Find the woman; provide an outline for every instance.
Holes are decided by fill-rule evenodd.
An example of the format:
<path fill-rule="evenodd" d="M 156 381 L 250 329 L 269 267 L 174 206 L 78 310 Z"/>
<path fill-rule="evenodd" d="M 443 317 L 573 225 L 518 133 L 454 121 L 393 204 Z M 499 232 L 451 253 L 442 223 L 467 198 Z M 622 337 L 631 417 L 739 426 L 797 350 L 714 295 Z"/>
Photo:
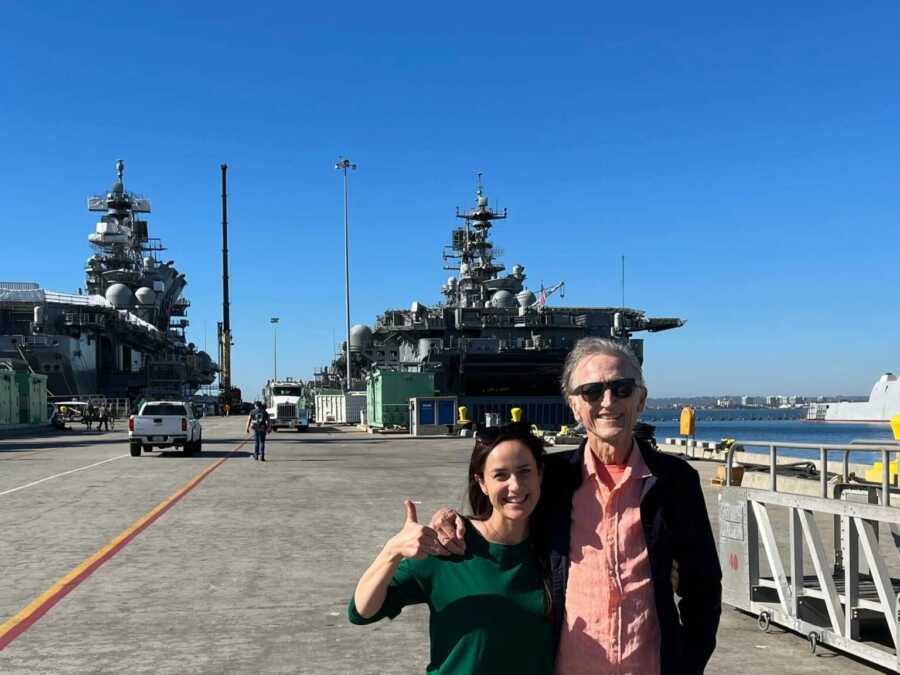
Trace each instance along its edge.
<path fill-rule="evenodd" d="M 469 468 L 468 500 L 473 514 L 466 521 L 466 552 L 464 556 L 435 557 L 441 546 L 433 530 L 417 523 L 415 506 L 408 499 L 405 503 L 407 516 L 403 529 L 390 539 L 360 579 L 348 611 L 351 623 L 368 624 L 386 617 L 394 619 L 407 604 L 427 603 L 430 610 L 431 658 L 427 673 L 476 673 L 536 675 L 552 674 L 552 651 L 548 599 L 543 568 L 534 552 L 530 518 L 540 497 L 540 482 L 544 451 L 542 441 L 532 434 L 527 424 L 519 423 L 478 433 Z"/>

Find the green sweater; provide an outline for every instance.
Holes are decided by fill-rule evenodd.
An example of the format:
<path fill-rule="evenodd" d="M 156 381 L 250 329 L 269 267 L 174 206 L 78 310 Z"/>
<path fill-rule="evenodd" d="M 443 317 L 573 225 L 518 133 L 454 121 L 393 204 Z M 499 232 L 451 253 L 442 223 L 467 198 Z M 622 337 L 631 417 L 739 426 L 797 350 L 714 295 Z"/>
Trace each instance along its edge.
<path fill-rule="evenodd" d="M 467 521 L 465 556 L 429 557 L 423 560 L 406 559 L 401 562 L 389 585 L 385 601 L 379 612 L 367 620 L 360 616 L 352 599 L 348 610 L 349 620 L 355 624 L 373 623 L 385 617 L 394 619 L 406 605 L 427 603 L 430 610 L 431 659 L 426 672 L 443 674 L 550 675 L 553 669 L 550 622 L 546 615 L 544 584 L 539 566 L 534 558 L 528 541 L 515 545 L 502 545 L 489 542 Z"/>

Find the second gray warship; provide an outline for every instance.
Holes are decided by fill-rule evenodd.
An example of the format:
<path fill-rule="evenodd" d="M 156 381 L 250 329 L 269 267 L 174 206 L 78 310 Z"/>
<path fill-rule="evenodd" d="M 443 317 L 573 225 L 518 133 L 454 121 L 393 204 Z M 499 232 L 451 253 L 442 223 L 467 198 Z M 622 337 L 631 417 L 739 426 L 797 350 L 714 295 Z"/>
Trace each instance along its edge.
<path fill-rule="evenodd" d="M 638 331 L 656 332 L 680 327 L 685 322 L 678 318 L 648 318 L 643 311 L 622 307 L 552 307 L 547 298 L 564 287 L 562 282 L 536 293 L 525 286 L 525 267 L 515 264 L 509 271 L 498 261 L 499 253 L 489 236 L 494 221 L 506 219 L 508 212 L 491 209 L 479 175 L 474 208 L 456 214 L 463 224 L 452 231 L 451 244 L 444 249 L 445 268 L 456 272 L 440 289 L 445 300 L 430 307 L 414 301 L 409 309 L 390 309 L 378 317 L 373 327 L 357 324 L 350 331 L 351 383 L 345 383 L 344 349 L 330 366 L 315 372 L 315 384 L 321 388 L 363 388 L 365 375 L 377 369 L 433 371 L 436 387 L 441 393 L 458 395 L 461 403 L 484 407 L 492 401 L 508 401 L 560 403 L 559 384 L 565 356 L 579 339 L 586 336 L 611 338 L 629 343 L 643 361 L 643 340 L 631 338 Z M 556 409 L 547 420 L 559 422 L 567 413 Z"/>
<path fill-rule="evenodd" d="M 141 215 L 150 212 L 150 201 L 124 189 L 124 162 L 116 162 L 117 178 L 108 192 L 88 199 L 88 210 L 103 213 L 88 239 L 93 252 L 86 262 L 86 293 L 55 293 L 30 282 L 0 282 L 0 363 L 16 370 L 27 370 L 48 375 L 48 392 L 57 397 L 96 396 L 134 400 L 142 397 L 181 398 L 193 394 L 200 386 L 212 383 L 218 370 L 210 356 L 185 339 L 187 300 L 181 294 L 187 282 L 171 261 L 161 262 L 157 256 L 165 250 L 158 239 L 149 236 L 147 222 Z"/>

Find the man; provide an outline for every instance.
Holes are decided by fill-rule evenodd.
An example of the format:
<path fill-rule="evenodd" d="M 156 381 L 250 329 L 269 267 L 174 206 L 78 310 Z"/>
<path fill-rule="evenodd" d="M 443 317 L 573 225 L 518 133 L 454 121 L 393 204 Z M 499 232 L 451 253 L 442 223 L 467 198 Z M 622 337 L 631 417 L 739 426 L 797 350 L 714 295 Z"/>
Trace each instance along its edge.
<path fill-rule="evenodd" d="M 103 430 L 105 424 L 105 430 L 109 431 L 109 416 L 108 410 L 105 404 L 101 404 L 97 410 L 98 426 L 98 431 Z"/>
<path fill-rule="evenodd" d="M 261 401 L 256 401 L 247 421 L 246 431 L 249 432 L 252 426 L 255 440 L 254 460 L 266 461 L 265 456 L 265 445 L 266 435 L 270 428 L 271 423 L 269 415 Z"/>
<path fill-rule="evenodd" d="M 562 391 L 577 421 L 583 425 L 588 437 L 577 450 L 551 454 L 545 460 L 541 503 L 535 516 L 541 549 L 549 564 L 556 675 L 576 675 L 611 672 L 640 675 L 701 674 L 713 651 L 721 610 L 721 570 L 697 472 L 681 459 L 660 453 L 646 441 L 634 439 L 633 427 L 648 398 L 639 361 L 628 347 L 608 339 L 584 338 L 568 354 L 562 379 Z M 443 509 L 431 522 L 449 552 L 460 552 L 459 523 L 455 514 Z M 676 609 L 674 593 L 676 584 L 680 600 Z"/>

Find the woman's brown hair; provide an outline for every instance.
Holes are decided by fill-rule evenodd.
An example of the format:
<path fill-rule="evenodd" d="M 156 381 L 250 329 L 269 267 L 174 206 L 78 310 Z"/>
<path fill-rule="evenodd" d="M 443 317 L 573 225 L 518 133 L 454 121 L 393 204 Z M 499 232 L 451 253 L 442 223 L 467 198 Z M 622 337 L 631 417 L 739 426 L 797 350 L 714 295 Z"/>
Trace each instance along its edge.
<path fill-rule="evenodd" d="M 535 461 L 538 471 L 542 471 L 544 452 L 543 440 L 534 435 L 529 424 L 520 422 L 498 427 L 490 427 L 477 432 L 469 467 L 468 499 L 473 518 L 477 520 L 484 520 L 490 516 L 493 509 L 489 499 L 481 489 L 477 477 L 483 477 L 484 467 L 488 456 L 495 447 L 505 441 L 519 441 L 529 449 Z"/>
<path fill-rule="evenodd" d="M 532 434 L 530 423 L 518 422 L 499 427 L 490 427 L 477 433 L 469 467 L 468 499 L 473 519 L 484 520 L 490 517 L 493 509 L 489 499 L 481 489 L 476 476 L 482 477 L 487 457 L 496 446 L 505 441 L 519 441 L 530 450 L 539 472 L 543 470 L 545 451 L 542 439 Z M 530 519 L 530 542 L 531 550 L 540 570 L 544 586 L 545 606 L 545 615 L 549 620 L 551 613 L 552 596 L 550 590 L 550 573 L 549 564 L 541 540 L 541 534 L 535 526 L 534 511 Z"/>

